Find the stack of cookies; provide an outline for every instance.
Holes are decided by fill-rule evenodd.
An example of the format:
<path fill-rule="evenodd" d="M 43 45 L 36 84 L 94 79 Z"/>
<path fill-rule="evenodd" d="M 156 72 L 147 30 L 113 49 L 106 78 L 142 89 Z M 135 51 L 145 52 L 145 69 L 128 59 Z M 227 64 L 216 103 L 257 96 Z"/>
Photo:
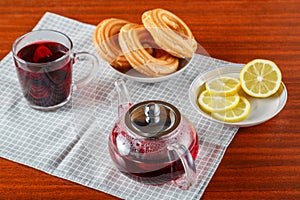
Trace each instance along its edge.
<path fill-rule="evenodd" d="M 188 59 L 192 57 L 197 47 L 197 44 L 192 33 L 186 24 L 178 17 L 169 11 L 162 9 L 156 9 L 147 11 L 142 14 L 142 24 L 136 24 L 125 20 L 113 18 L 106 19 L 99 23 L 96 28 L 94 33 L 93 40 L 94 45 L 99 55 L 113 67 L 122 72 L 125 72 L 133 68 L 137 71 L 150 77 L 158 77 L 170 74 L 178 70 L 179 64 L 179 59 Z"/>

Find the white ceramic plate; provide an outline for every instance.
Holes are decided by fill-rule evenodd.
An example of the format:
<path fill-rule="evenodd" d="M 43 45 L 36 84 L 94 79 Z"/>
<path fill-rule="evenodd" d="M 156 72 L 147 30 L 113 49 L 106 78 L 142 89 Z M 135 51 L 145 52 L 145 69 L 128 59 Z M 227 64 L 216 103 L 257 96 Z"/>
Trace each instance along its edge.
<path fill-rule="evenodd" d="M 250 114 L 247 119 L 240 122 L 232 123 L 223 122 L 218 120 L 214 118 L 209 114 L 203 111 L 198 105 L 197 99 L 201 91 L 205 89 L 204 83 L 209 80 L 215 78 L 219 76 L 227 76 L 239 78 L 239 74 L 241 70 L 244 65 L 242 64 L 232 64 L 220 66 L 212 70 L 198 76 L 192 83 L 189 89 L 189 95 L 191 103 L 198 112 L 205 117 L 214 121 L 220 122 L 231 126 L 240 127 L 245 127 L 257 125 L 266 121 L 270 119 L 276 115 L 282 110 L 286 103 L 287 99 L 287 91 L 285 86 L 282 81 L 279 91 L 270 97 L 266 98 L 254 98 L 249 96 L 245 96 L 249 101 L 251 105 Z"/>
<path fill-rule="evenodd" d="M 171 74 L 165 76 L 152 78 L 140 73 L 134 69 L 132 69 L 125 73 L 121 72 L 117 70 L 113 67 L 109 65 L 115 72 L 124 77 L 131 80 L 139 82 L 150 83 L 160 82 L 171 79 L 177 76 L 181 73 L 192 63 L 194 56 L 189 60 L 181 59 L 180 58 L 179 65 L 179 69 L 175 72 Z"/>

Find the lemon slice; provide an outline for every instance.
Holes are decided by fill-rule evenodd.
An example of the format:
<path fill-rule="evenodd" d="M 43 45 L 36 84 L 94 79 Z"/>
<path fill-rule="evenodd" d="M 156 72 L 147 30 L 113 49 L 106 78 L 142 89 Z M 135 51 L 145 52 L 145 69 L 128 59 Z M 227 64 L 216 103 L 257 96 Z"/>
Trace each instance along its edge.
<path fill-rule="evenodd" d="M 220 77 L 213 79 L 206 82 L 205 86 L 206 88 L 211 94 L 216 95 L 228 96 L 236 94 L 239 91 L 240 87 L 240 83 L 239 79 L 231 77 Z"/>
<path fill-rule="evenodd" d="M 232 109 L 220 112 L 213 112 L 211 113 L 213 117 L 221 121 L 228 122 L 237 122 L 241 121 L 245 119 L 249 116 L 250 112 L 250 104 L 248 100 L 244 97 L 241 96 L 240 99 L 239 103 L 233 108 Z"/>
<path fill-rule="evenodd" d="M 219 96 L 210 94 L 210 93 L 207 89 L 200 94 L 200 95 L 198 99 L 198 102 L 201 108 L 207 112 L 216 112 L 223 111 L 231 109 L 236 106 L 239 102 L 240 96 L 237 94 L 230 96 Z"/>
<path fill-rule="evenodd" d="M 267 60 L 261 59 L 258 59 L 251 61 L 245 65 L 242 69 L 240 73 L 240 78 L 241 86 L 246 93 L 251 96 L 255 97 L 259 97 L 263 98 L 268 97 L 272 95 L 277 92 L 281 84 L 282 75 L 281 74 L 280 70 L 274 62 Z"/>

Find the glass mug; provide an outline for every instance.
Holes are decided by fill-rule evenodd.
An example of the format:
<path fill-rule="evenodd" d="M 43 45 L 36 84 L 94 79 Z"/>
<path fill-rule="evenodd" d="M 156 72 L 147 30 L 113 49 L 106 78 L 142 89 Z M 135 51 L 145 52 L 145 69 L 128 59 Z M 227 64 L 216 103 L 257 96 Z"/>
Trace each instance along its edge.
<path fill-rule="evenodd" d="M 66 35 L 60 32 L 52 30 L 36 30 L 21 36 L 13 43 L 12 51 L 18 77 L 23 94 L 29 105 L 33 108 L 46 111 L 50 110 L 54 110 L 63 106 L 71 99 L 72 91 L 82 87 L 91 81 L 95 77 L 99 63 L 97 57 L 86 52 L 73 53 L 73 44 L 70 38 Z M 88 61 L 91 66 L 89 71 L 86 76 L 77 81 L 73 81 L 73 65 L 82 63 Z"/>

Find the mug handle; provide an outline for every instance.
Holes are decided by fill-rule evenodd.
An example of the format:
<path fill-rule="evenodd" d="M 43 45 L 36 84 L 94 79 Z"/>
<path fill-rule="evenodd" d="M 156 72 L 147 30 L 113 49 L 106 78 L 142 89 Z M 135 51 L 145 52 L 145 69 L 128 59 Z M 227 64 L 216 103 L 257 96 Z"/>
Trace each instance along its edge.
<path fill-rule="evenodd" d="M 176 152 L 176 153 L 180 159 L 184 168 L 185 174 L 181 177 L 177 178 L 173 180 L 174 184 L 178 186 L 180 188 L 185 190 L 189 189 L 190 186 L 192 186 L 196 179 L 196 167 L 192 156 L 190 152 L 185 146 L 180 144 L 175 143 L 168 146 L 169 153 L 170 152 Z"/>
<path fill-rule="evenodd" d="M 90 62 L 89 63 L 91 67 L 90 71 L 87 74 L 87 75 L 79 80 L 73 81 L 73 90 L 77 90 L 85 86 L 89 83 L 96 77 L 99 66 L 99 62 L 96 56 L 87 52 L 75 52 L 77 53 L 73 53 L 73 67 L 78 64 L 86 62 Z"/>

